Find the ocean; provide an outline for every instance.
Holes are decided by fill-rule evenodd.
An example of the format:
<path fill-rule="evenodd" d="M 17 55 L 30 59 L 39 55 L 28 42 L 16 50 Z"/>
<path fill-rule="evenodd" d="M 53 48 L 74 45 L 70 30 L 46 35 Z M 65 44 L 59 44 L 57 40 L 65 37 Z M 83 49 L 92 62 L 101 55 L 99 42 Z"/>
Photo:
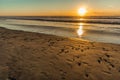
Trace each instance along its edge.
<path fill-rule="evenodd" d="M 88 40 L 90 41 L 101 42 L 107 43 L 120 44 L 120 17 L 118 16 L 91 16 L 87 17 L 65 16 L 30 16 L 24 17 L 26 16 L 19 17 L 15 16 L 9 17 L 11 16 L 4 16 L 0 17 L 0 27 L 3 27 L 9 29 L 15 30 L 19 30 L 31 32 L 35 32 L 39 33 L 55 35 L 60 36 L 74 38 Z"/>

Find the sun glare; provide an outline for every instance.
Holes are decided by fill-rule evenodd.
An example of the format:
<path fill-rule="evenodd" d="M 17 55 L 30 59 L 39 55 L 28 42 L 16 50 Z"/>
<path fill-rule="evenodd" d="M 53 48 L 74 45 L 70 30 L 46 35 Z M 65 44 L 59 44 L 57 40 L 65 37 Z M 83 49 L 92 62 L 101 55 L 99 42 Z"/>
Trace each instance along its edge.
<path fill-rule="evenodd" d="M 84 32 L 83 31 L 83 24 L 80 24 L 78 31 L 77 29 L 77 34 L 81 37 Z"/>
<path fill-rule="evenodd" d="M 87 9 L 85 7 L 81 7 L 80 9 L 79 7 L 78 13 L 80 16 L 84 16 L 87 12 Z"/>

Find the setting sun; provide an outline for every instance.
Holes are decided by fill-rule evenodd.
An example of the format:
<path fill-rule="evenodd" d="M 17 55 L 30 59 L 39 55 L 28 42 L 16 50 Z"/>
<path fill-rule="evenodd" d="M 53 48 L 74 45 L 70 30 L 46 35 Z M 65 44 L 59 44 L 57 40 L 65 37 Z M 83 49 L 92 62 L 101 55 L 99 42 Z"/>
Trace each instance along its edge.
<path fill-rule="evenodd" d="M 82 7 L 78 10 L 78 14 L 81 16 L 83 16 L 87 13 L 87 9 L 83 7 Z"/>

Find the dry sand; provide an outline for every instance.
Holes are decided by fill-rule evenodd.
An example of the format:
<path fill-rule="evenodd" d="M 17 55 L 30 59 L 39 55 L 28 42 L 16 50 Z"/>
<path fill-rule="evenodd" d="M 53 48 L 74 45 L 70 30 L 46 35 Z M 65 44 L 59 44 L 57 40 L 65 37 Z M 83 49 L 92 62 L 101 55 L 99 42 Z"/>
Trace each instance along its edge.
<path fill-rule="evenodd" d="M 19 31 L 10 30 L 2 28 L 0 28 L 0 80 L 120 80 L 120 45 L 110 44 L 91 42 L 85 41 L 67 38 L 60 37 L 49 35 L 34 33 Z"/>

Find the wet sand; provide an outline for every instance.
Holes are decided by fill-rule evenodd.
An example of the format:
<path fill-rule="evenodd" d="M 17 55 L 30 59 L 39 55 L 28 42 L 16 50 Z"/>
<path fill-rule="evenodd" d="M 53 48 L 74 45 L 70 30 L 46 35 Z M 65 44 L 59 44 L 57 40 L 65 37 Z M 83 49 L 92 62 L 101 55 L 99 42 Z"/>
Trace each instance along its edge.
<path fill-rule="evenodd" d="M 120 45 L 115 44 L 111 44 L 92 42 L 86 41 L 69 38 L 60 37 L 51 35 L 40 34 L 36 33 L 19 31 L 4 29 L 6 28 L 0 28 L 0 80 L 119 80 L 120 78 Z"/>

